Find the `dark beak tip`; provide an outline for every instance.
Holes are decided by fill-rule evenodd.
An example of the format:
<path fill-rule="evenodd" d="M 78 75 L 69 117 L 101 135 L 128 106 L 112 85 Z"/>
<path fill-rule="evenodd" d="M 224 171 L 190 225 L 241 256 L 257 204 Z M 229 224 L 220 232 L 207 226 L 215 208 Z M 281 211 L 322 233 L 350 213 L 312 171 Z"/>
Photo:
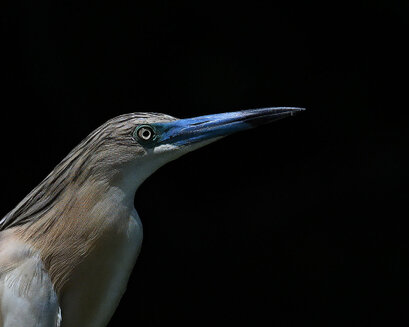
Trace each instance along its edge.
<path fill-rule="evenodd" d="M 287 108 L 287 111 L 284 111 L 283 114 L 285 115 L 294 116 L 299 113 L 306 110 L 305 108 Z"/>
<path fill-rule="evenodd" d="M 294 112 L 299 112 L 307 110 L 305 108 L 297 107 L 292 107 L 288 109 L 292 110 Z"/>
<path fill-rule="evenodd" d="M 283 117 L 293 116 L 301 112 L 306 110 L 305 108 L 295 107 L 279 107 L 275 108 L 270 108 L 274 110 L 273 113 L 274 115 L 274 111 L 276 111 L 276 115 Z"/>
<path fill-rule="evenodd" d="M 298 113 L 307 110 L 304 108 L 292 108 L 291 112 L 290 110 L 290 115 L 293 116 Z"/>

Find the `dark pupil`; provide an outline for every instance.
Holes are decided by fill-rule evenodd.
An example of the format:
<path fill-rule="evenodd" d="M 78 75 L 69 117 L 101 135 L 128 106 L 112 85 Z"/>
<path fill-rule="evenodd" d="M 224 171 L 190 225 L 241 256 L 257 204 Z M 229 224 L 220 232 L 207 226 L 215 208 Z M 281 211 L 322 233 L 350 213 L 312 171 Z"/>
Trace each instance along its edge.
<path fill-rule="evenodd" d="M 144 138 L 149 138 L 151 133 L 150 132 L 149 130 L 144 130 L 142 134 Z"/>

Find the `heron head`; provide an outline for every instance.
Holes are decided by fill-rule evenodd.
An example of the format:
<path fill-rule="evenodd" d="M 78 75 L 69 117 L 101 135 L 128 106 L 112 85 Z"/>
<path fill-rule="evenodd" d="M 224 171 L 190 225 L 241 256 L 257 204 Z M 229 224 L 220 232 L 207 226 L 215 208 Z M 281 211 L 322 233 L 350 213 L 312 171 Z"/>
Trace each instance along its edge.
<path fill-rule="evenodd" d="M 232 133 L 248 129 L 292 115 L 302 110 L 302 108 L 280 107 L 278 108 L 270 108 L 247 110 L 201 116 L 192 118 L 180 119 L 164 114 L 152 113 L 133 113 L 120 116 L 110 120 L 95 131 L 82 143 L 82 147 L 88 148 L 92 161 L 89 166 L 94 170 L 94 174 L 105 176 L 116 174 L 125 174 L 124 178 L 132 180 L 138 185 L 161 166 L 191 151 L 199 148 Z"/>

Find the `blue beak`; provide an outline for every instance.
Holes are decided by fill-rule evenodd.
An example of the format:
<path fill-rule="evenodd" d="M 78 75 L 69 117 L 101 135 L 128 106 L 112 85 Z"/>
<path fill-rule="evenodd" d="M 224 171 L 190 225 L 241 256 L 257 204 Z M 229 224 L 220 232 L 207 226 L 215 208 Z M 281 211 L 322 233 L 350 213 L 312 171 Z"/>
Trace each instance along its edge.
<path fill-rule="evenodd" d="M 179 146 L 187 145 L 215 138 L 229 135 L 236 132 L 249 129 L 281 119 L 295 114 L 305 109 L 290 107 L 278 107 L 274 108 L 253 109 L 234 112 L 223 113 L 178 120 L 166 123 L 157 123 L 151 124 L 157 132 L 158 139 L 156 141 L 156 145 L 165 144 L 171 144 Z"/>

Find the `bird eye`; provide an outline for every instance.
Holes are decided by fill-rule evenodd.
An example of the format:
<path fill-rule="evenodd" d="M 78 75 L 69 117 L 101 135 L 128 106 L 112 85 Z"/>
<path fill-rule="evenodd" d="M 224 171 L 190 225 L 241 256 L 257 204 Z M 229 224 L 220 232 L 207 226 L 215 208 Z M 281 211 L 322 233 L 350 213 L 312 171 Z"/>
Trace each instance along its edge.
<path fill-rule="evenodd" d="M 147 126 L 142 126 L 137 130 L 137 134 L 138 138 L 144 141 L 148 141 L 151 140 L 154 136 L 154 131 L 151 127 Z"/>

